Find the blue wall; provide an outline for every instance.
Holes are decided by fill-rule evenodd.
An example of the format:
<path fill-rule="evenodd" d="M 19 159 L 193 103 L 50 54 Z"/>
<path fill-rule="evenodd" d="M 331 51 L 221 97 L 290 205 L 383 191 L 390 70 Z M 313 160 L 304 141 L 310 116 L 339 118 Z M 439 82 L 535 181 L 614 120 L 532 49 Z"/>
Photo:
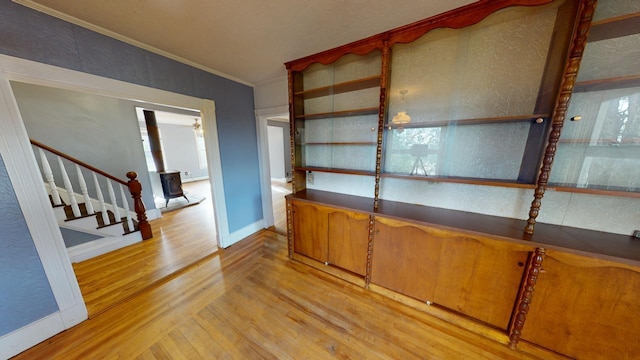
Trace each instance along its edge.
<path fill-rule="evenodd" d="M 150 87 L 215 101 L 224 186 L 230 232 L 234 232 L 263 218 L 262 211 L 256 128 L 255 124 L 253 91 L 251 87 L 220 77 L 74 25 L 9 1 L 0 1 L 0 53 L 8 55 Z"/>
<path fill-rule="evenodd" d="M 34 244 L 18 202 L 12 185 L 8 176 L 4 162 L 0 156 L 0 337 L 46 316 L 58 312 L 58 307 L 45 274 Z"/>

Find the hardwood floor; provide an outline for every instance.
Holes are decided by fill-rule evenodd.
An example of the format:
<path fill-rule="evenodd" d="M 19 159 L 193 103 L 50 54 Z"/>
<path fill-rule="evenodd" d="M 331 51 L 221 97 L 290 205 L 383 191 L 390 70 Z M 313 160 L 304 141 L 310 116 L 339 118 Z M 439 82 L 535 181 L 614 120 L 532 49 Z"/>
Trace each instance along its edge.
<path fill-rule="evenodd" d="M 217 251 L 213 213 L 213 207 L 208 190 L 208 180 L 184 184 L 185 191 L 202 194 L 208 197 L 202 203 L 174 211 L 163 213 L 162 218 L 150 222 L 154 235 L 151 239 L 73 265 L 90 317 L 94 316 L 119 303 L 153 286 L 159 281 Z"/>
<path fill-rule="evenodd" d="M 264 230 L 226 249 L 221 249 L 188 266 L 177 274 L 157 281 L 140 292 L 95 315 L 90 319 L 19 355 L 15 359 L 332 359 L 534 359 L 531 355 L 511 350 L 502 344 L 445 322 L 427 314 L 287 258 L 286 239 L 276 233 Z M 185 226 L 178 221 L 171 227 L 161 229 L 164 238 L 197 236 L 191 226 Z M 135 276 L 126 261 L 109 270 L 124 277 Z M 170 258 L 169 249 L 161 245 L 166 256 Z M 135 255 L 130 261 L 137 263 Z"/>

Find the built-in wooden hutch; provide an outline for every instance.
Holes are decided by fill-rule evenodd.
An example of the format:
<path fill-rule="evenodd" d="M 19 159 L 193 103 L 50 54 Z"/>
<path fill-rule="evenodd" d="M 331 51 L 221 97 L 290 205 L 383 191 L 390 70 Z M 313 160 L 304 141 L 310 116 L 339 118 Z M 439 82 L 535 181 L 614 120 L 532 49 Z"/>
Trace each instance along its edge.
<path fill-rule="evenodd" d="M 640 237 L 537 222 L 546 190 L 631 198 L 640 198 L 640 61 L 640 2 L 627 0 L 537 0 L 482 1 L 340 47 L 286 63 L 288 71 L 294 193 L 287 197 L 289 257 L 500 341 L 514 349 L 549 357 L 630 359 L 640 353 L 637 332 L 640 328 Z M 463 184 L 527 190 L 534 196 L 520 205 L 520 199 L 505 197 L 499 200 L 504 206 L 523 207 L 528 218 L 493 216 L 490 212 L 453 210 L 420 204 L 417 184 Z M 320 190 L 312 186 L 319 177 L 330 177 L 333 185 Z"/>

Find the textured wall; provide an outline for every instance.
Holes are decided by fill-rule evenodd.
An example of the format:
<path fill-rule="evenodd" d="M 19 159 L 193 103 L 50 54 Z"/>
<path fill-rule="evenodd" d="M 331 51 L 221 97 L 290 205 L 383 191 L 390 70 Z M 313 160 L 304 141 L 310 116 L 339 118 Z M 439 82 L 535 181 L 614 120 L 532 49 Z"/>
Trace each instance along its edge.
<path fill-rule="evenodd" d="M 2 157 L 0 157 L 0 337 L 46 316 L 57 312 L 58 308 L 23 215 L 10 180 Z"/>
<path fill-rule="evenodd" d="M 230 233 L 262 219 L 261 194 L 259 176 L 257 138 L 255 123 L 253 88 L 237 83 L 88 30 L 8 1 L 1 1 L 0 9 L 0 53 L 133 83 L 215 101 L 224 186 Z"/>

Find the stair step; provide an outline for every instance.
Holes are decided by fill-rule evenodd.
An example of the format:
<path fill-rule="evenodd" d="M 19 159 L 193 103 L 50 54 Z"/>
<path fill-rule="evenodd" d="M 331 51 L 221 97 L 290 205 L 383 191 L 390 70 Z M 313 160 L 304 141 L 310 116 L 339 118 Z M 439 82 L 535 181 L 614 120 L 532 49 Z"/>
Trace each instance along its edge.
<path fill-rule="evenodd" d="M 50 195 L 49 194 L 49 199 L 52 206 L 52 207 L 56 208 L 58 207 L 62 207 L 66 206 L 65 202 L 61 199 L 60 198 L 61 204 L 59 205 L 55 205 L 53 199 L 54 198 Z"/>
<path fill-rule="evenodd" d="M 85 203 L 78 203 L 78 205 L 81 215 L 77 217 L 73 214 L 73 210 L 71 205 L 65 205 L 64 208 L 66 216 L 67 219 L 70 220 L 85 217 L 95 215 L 93 214 L 89 214 L 87 210 L 86 205 Z"/>
<path fill-rule="evenodd" d="M 122 221 L 117 221 L 119 222 L 110 223 L 112 224 L 107 224 L 96 227 L 96 229 L 108 228 L 109 227 L 114 225 L 121 224 L 124 222 Z"/>

